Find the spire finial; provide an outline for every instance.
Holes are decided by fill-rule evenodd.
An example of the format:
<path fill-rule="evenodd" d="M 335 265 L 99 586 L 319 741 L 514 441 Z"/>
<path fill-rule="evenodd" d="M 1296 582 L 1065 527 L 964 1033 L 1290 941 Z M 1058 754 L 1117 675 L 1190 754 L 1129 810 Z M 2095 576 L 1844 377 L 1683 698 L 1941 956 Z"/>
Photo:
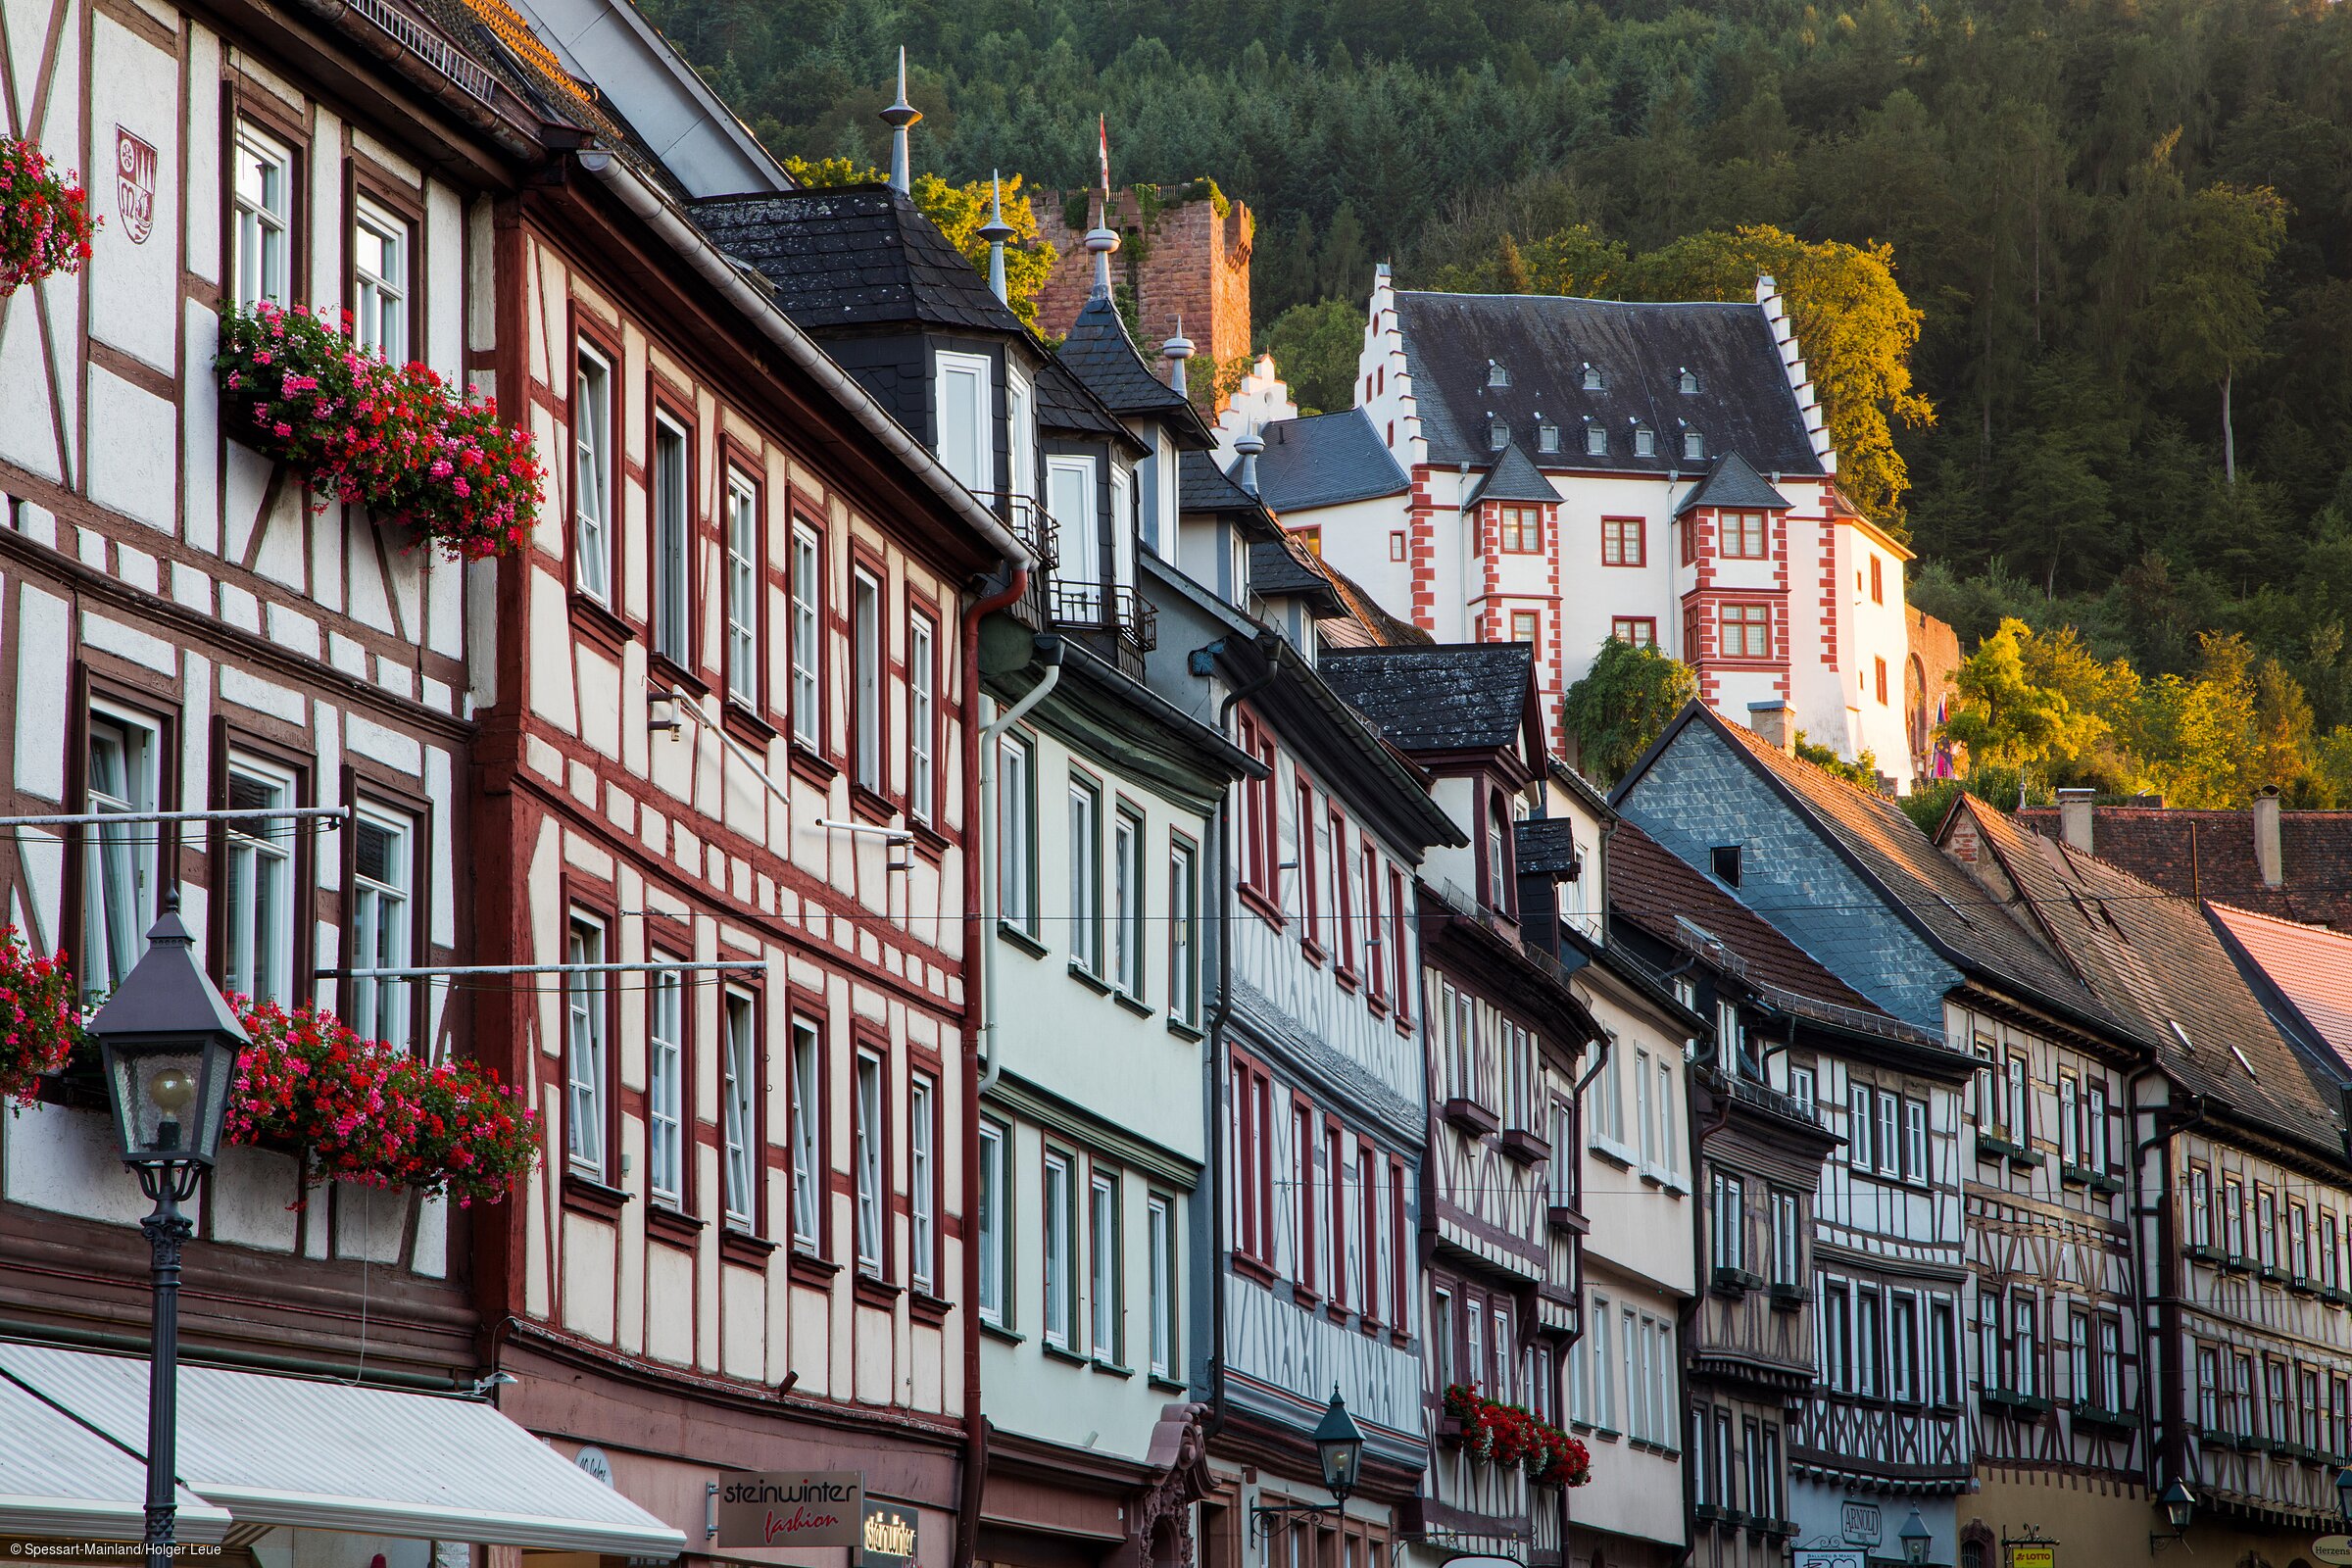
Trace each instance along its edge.
<path fill-rule="evenodd" d="M 1175 333 L 1161 345 L 1161 353 L 1170 363 L 1169 386 L 1181 395 L 1189 395 L 1187 380 L 1187 361 L 1196 353 L 1196 345 L 1184 335 L 1180 313 L 1175 317 Z"/>
<path fill-rule="evenodd" d="M 1266 445 L 1253 422 L 1246 433 L 1235 441 L 1234 447 L 1241 460 L 1241 470 L 1238 482 L 1241 488 L 1253 497 L 1258 497 L 1257 460 Z"/>
<path fill-rule="evenodd" d="M 1083 245 L 1095 257 L 1093 295 L 1108 298 L 1111 292 L 1108 256 L 1119 248 L 1118 234 L 1111 226 L 1111 192 L 1107 143 L 1106 116 L 1099 114 L 1099 163 L 1101 181 L 1101 210 L 1098 224 L 1084 236 Z"/>
<path fill-rule="evenodd" d="M 910 193 L 910 172 L 908 146 L 908 127 L 924 117 L 907 101 L 906 50 L 902 45 L 899 50 L 897 98 L 879 115 L 893 129 L 892 158 L 888 183 L 901 193 Z"/>
<path fill-rule="evenodd" d="M 1005 220 L 1003 214 L 1001 172 L 992 171 L 992 215 L 990 220 L 978 229 L 978 235 L 989 245 L 989 262 L 988 280 L 991 291 L 1003 302 L 1009 304 L 1004 260 L 1004 246 L 1016 231 Z"/>

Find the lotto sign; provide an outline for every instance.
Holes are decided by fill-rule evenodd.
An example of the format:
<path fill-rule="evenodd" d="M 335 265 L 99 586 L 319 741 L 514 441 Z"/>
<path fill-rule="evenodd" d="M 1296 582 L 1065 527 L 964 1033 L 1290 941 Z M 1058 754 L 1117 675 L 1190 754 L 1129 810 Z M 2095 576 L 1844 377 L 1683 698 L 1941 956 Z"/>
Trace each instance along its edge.
<path fill-rule="evenodd" d="M 862 1546 L 864 1520 L 862 1471 L 741 1474 L 720 1480 L 716 1496 L 716 1544 L 722 1547 Z"/>
<path fill-rule="evenodd" d="M 116 152 L 118 206 L 125 233 L 133 244 L 144 244 L 152 232 L 155 210 L 156 186 L 159 159 L 155 148 L 118 123 L 116 130 Z"/>
<path fill-rule="evenodd" d="M 2056 1568 L 2056 1544 L 2014 1544 L 2008 1546 L 2008 1568 Z"/>

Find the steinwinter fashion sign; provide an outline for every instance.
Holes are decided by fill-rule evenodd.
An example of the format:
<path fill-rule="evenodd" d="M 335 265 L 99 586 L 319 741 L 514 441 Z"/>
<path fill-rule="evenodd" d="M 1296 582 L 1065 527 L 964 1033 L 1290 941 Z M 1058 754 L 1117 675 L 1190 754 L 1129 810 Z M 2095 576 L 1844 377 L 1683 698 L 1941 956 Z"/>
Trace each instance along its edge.
<path fill-rule="evenodd" d="M 716 1501 L 716 1544 L 721 1549 L 817 1546 L 857 1548 L 862 1544 L 864 1516 L 862 1473 L 858 1471 L 794 1473 L 753 1473 L 727 1477 L 718 1483 Z"/>

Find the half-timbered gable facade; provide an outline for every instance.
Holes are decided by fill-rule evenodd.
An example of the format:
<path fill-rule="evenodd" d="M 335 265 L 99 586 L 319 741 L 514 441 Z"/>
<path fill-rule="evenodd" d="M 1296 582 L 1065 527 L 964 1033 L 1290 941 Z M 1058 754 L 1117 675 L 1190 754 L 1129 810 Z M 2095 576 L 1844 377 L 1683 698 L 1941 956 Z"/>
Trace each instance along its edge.
<path fill-rule="evenodd" d="M 2085 1357 L 2068 1333 L 2051 1357 L 2087 1371 L 2098 1401 L 2116 1377 L 2145 1433 L 2140 1500 L 2180 1480 L 2195 1498 L 2188 1547 L 2232 1560 L 2286 1561 L 2308 1533 L 2334 1528 L 2334 1480 L 2352 1444 L 2352 1301 L 2344 1296 L 2346 1228 L 2352 1201 L 2339 1105 L 2344 1069 L 2323 1042 L 2284 1035 L 2291 1014 L 2266 1011 L 2204 911 L 2061 842 L 2037 836 L 1970 801 L 1945 821 L 1944 840 L 2002 901 L 2029 902 L 2047 940 L 2120 1018 L 2157 1070 L 2133 1073 L 2120 1140 L 2129 1190 L 2144 1196 L 2128 1210 L 2139 1337 L 2152 1350 L 2111 1374 L 2097 1338 Z"/>
<path fill-rule="evenodd" d="M 1435 797 L 1452 815 L 1466 842 L 1431 850 L 1416 884 L 1430 1148 L 1422 1175 L 1420 1244 L 1425 1260 L 1424 1401 L 1431 1430 L 1446 1435 L 1450 1392 L 1459 1388 L 1563 1427 L 1562 1376 L 1578 1331 L 1580 1211 L 1554 1164 L 1578 1161 L 1573 1109 L 1578 1068 L 1600 1029 L 1548 948 L 1522 940 L 1520 814 L 1542 784 L 1544 763 L 1530 649 L 1497 644 L 1327 650 L 1319 666 L 1338 693 L 1433 776 Z M 1488 1463 L 1456 1440 L 1435 1447 L 1422 1500 L 1423 1535 L 1411 1553 L 1500 1552 L 1533 1564 L 1561 1562 L 1566 1489 L 1533 1483 L 1524 1466 Z"/>

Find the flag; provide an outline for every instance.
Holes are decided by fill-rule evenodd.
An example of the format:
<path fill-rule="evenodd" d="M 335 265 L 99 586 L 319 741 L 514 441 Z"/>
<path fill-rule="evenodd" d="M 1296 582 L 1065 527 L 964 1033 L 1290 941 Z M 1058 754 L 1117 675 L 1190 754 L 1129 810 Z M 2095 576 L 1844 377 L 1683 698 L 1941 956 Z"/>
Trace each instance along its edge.
<path fill-rule="evenodd" d="M 1107 145 L 1106 118 L 1099 114 L 1099 155 L 1102 184 L 1107 202 L 1110 184 Z"/>

